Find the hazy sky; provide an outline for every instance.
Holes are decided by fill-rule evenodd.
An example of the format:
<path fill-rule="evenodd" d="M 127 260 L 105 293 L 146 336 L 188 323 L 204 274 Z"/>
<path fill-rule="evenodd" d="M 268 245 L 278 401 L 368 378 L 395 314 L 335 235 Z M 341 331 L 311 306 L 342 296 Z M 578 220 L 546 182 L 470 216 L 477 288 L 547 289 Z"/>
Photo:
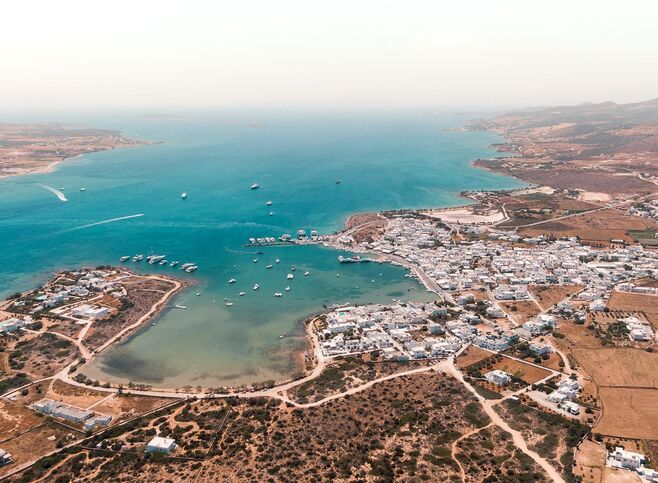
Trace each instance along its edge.
<path fill-rule="evenodd" d="M 298 0 L 164 1 L 22 0 L 3 2 L 0 11 L 0 109 L 137 107 L 141 108 L 267 106 L 325 107 L 422 106 L 430 108 L 490 108 L 573 103 L 609 100 L 628 102 L 658 97 L 658 1 L 491 1 L 420 1 Z"/>

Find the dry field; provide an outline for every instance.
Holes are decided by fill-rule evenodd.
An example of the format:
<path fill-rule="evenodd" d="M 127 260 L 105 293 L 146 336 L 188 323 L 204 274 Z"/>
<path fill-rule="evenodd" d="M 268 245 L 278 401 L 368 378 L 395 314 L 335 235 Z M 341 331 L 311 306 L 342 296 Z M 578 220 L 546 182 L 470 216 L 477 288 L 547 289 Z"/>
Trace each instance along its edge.
<path fill-rule="evenodd" d="M 106 400 L 94 407 L 95 411 L 113 416 L 115 422 L 127 419 L 144 413 L 165 405 L 171 403 L 172 399 L 145 396 L 129 395 L 116 395 Z"/>
<path fill-rule="evenodd" d="M 522 301 L 504 302 L 500 302 L 499 304 L 505 312 L 509 314 L 519 323 L 524 323 L 529 319 L 539 314 L 541 310 L 538 305 L 531 300 L 520 300 Z"/>
<path fill-rule="evenodd" d="M 562 339 L 569 347 L 583 349 L 598 349 L 602 347 L 601 339 L 595 335 L 593 331 L 587 329 L 586 324 L 577 324 L 570 320 L 560 319 L 558 322 L 558 327 L 556 331 L 564 335 L 566 339 Z"/>
<path fill-rule="evenodd" d="M 637 217 L 612 209 L 607 209 L 556 221 L 551 221 L 535 226 L 519 229 L 519 234 L 529 236 L 550 235 L 558 238 L 576 236 L 585 244 L 608 246 L 611 239 L 621 239 L 633 244 L 633 237 L 628 234 L 629 229 L 639 231 L 658 228 L 658 224 L 648 219 Z"/>
<path fill-rule="evenodd" d="M 538 302 L 542 309 L 545 310 L 572 295 L 580 291 L 583 287 L 579 285 L 530 285 L 528 288 Z"/>
<path fill-rule="evenodd" d="M 36 455 L 42 455 L 47 453 L 56 449 L 58 442 L 64 443 L 67 442 L 67 436 L 72 432 L 52 422 L 43 426 L 17 436 L 7 441 L 2 441 L 2 448 L 12 454 L 15 464 L 0 468 L 0 478 L 6 473 L 11 471 L 17 466 L 33 460 Z M 73 433 L 75 437 L 79 437 L 80 433 Z"/>
<path fill-rule="evenodd" d="M 456 360 L 456 366 L 462 369 L 486 359 L 494 354 L 490 352 L 473 345 L 470 345 L 467 349 L 462 352 Z"/>
<path fill-rule="evenodd" d="M 600 349 L 573 349 L 574 355 L 581 365 L 591 374 L 594 381 L 599 387 L 606 386 L 613 387 L 658 388 L 658 353 L 652 353 L 637 349 L 629 348 L 604 348 Z"/>
<path fill-rule="evenodd" d="M 644 313 L 649 321 L 656 327 L 658 327 L 658 296 L 613 291 L 611 295 L 607 306 L 610 310 L 629 311 L 639 311 Z"/>
<path fill-rule="evenodd" d="M 59 401 L 82 408 L 86 408 L 100 401 L 108 396 L 110 394 L 88 388 L 69 385 L 57 379 L 53 384 L 51 389 L 48 393 L 46 397 L 54 400 Z"/>
<path fill-rule="evenodd" d="M 599 390 L 599 398 L 603 407 L 603 415 L 594 429 L 596 433 L 627 438 L 658 440 L 658 390 L 650 389 L 639 389 L 602 387 Z"/>
<path fill-rule="evenodd" d="M 605 447 L 585 438 L 578 448 L 575 457 L 575 461 L 574 474 L 582 479 L 582 483 L 601 483 L 607 454 Z"/>
<path fill-rule="evenodd" d="M 528 384 L 532 384 L 550 375 L 550 371 L 503 356 L 502 360 L 493 364 L 494 369 L 499 369 L 511 374 L 515 374 Z"/>

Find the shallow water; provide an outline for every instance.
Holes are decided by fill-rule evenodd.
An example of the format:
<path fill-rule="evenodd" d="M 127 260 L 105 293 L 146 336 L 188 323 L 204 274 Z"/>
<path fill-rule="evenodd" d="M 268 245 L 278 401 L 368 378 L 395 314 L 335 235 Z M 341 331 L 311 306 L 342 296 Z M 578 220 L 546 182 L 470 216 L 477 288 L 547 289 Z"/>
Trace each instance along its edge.
<path fill-rule="evenodd" d="M 470 167 L 470 160 L 496 155 L 488 146 L 499 139 L 490 133 L 450 132 L 442 129 L 462 125 L 466 117 L 413 112 L 343 113 L 260 112 L 253 111 L 225 114 L 187 113 L 176 119 L 148 119 L 126 114 L 100 115 L 94 118 L 70 117 L 97 127 L 114 128 L 161 144 L 91 154 L 62 163 L 54 172 L 0 180 L 0 247 L 4 258 L 0 267 L 0 290 L 4 295 L 42 283 L 55 269 L 117 262 L 120 255 L 159 253 L 177 260 L 197 263 L 201 269 L 190 276 L 166 267 L 130 264 L 133 268 L 193 277 L 200 283 L 172 301 L 187 306 L 187 310 L 167 309 L 156 322 L 95 360 L 85 372 L 94 378 L 151 383 L 164 386 L 191 384 L 205 386 L 284 378 L 298 369 L 291 354 L 303 344 L 297 321 L 328 303 L 389 301 L 394 298 L 427 299 L 429 295 L 399 267 L 375 264 L 338 265 L 336 251 L 314 246 L 264 248 L 261 256 L 242 246 L 251 236 L 277 236 L 303 228 L 328 233 L 340 228 L 346 216 L 354 212 L 409 207 L 445 206 L 464 203 L 458 195 L 461 190 L 510 188 L 520 186 L 517 181 Z M 40 185 L 61 189 L 68 201 L 64 202 Z M 286 281 L 289 265 L 297 266 L 295 280 Z M 269 271 L 264 267 L 279 256 L 281 263 Z M 236 304 L 230 308 L 222 303 L 226 296 Z M 261 190 L 248 189 L 253 182 L 261 183 Z M 239 280 L 234 286 L 226 283 L 231 277 Z M 273 298 L 275 291 L 285 292 L 282 298 Z M 256 293 L 251 288 L 255 282 L 262 286 Z M 189 195 L 185 201 L 179 195 L 185 190 Z"/>

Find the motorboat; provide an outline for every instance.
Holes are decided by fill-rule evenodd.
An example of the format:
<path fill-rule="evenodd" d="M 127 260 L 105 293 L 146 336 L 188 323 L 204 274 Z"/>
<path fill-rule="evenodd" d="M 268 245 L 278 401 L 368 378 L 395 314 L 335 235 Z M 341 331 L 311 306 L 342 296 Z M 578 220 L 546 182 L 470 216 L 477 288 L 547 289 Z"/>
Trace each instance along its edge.
<path fill-rule="evenodd" d="M 267 264 L 266 269 L 270 269 L 274 267 L 273 266 L 272 264 L 269 265 L 268 266 Z"/>
<path fill-rule="evenodd" d="M 125 262 L 130 259 L 130 256 L 122 256 L 121 258 L 120 256 L 120 261 L 123 262 Z"/>
<path fill-rule="evenodd" d="M 287 276 L 287 279 L 290 280 L 294 278 L 294 275 L 291 273 L 290 272 Z"/>
<path fill-rule="evenodd" d="M 308 272 L 307 270 L 304 274 L 304 276 L 309 276 L 310 274 L 309 270 Z"/>
<path fill-rule="evenodd" d="M 236 279 L 235 278 L 231 278 L 228 282 L 230 284 L 232 284 L 236 282 Z"/>
<path fill-rule="evenodd" d="M 243 291 L 239 293 L 239 296 L 245 296 L 246 294 L 247 293 Z"/>
<path fill-rule="evenodd" d="M 257 183 L 253 183 L 250 187 L 251 190 L 255 190 L 260 188 L 260 185 Z"/>
<path fill-rule="evenodd" d="M 258 290 L 260 287 L 260 285 L 256 283 L 253 287 L 253 290 Z"/>
<path fill-rule="evenodd" d="M 187 198 L 188 194 L 186 192 L 182 192 L 181 195 L 181 199 L 185 200 Z"/>

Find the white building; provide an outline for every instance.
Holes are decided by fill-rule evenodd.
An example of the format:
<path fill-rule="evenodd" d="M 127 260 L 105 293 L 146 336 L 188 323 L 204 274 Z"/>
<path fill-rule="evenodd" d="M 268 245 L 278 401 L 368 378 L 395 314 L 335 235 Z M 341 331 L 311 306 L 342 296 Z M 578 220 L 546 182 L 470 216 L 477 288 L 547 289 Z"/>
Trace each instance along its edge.
<path fill-rule="evenodd" d="M 507 373 L 501 370 L 494 370 L 487 373 L 484 377 L 491 382 L 497 385 L 502 386 L 508 385 L 511 381 L 511 376 Z"/>
<path fill-rule="evenodd" d="M 629 469 L 636 470 L 641 467 L 645 460 L 645 458 L 643 454 L 627 451 L 621 447 L 616 447 L 614 451 L 610 455 L 611 458 L 620 463 L 621 467 Z"/>
<path fill-rule="evenodd" d="M 158 452 L 168 454 L 176 448 L 176 444 L 174 439 L 156 436 L 147 444 L 146 451 L 149 452 Z"/>

